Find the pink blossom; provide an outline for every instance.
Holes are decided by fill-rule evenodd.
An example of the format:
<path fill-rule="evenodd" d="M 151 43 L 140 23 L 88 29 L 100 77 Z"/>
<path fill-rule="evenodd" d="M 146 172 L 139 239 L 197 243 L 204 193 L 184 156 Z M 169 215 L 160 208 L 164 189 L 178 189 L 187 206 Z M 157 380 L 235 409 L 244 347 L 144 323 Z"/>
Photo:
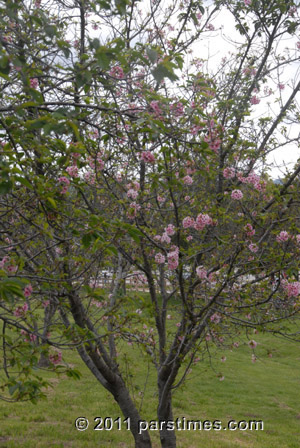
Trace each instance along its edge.
<path fill-rule="evenodd" d="M 78 174 L 78 170 L 77 166 L 71 165 L 73 166 L 68 166 L 66 169 L 66 170 L 70 176 L 75 178 L 79 176 Z"/>
<path fill-rule="evenodd" d="M 154 155 L 149 151 L 143 151 L 140 155 L 140 160 L 142 160 L 146 163 L 151 163 L 151 164 L 155 163 L 156 160 Z"/>
<path fill-rule="evenodd" d="M 174 270 L 178 267 L 179 259 L 178 261 L 179 256 L 178 249 L 176 250 L 171 251 L 173 252 L 169 252 L 167 256 L 168 260 L 168 267 L 170 270 Z"/>
<path fill-rule="evenodd" d="M 278 86 L 279 89 L 282 90 L 286 87 L 285 86 L 283 83 L 279 83 Z"/>
<path fill-rule="evenodd" d="M 96 178 L 95 173 L 91 171 L 88 171 L 84 173 L 84 178 L 86 182 L 92 185 L 94 185 L 96 180 Z"/>
<path fill-rule="evenodd" d="M 289 16 L 293 17 L 297 11 L 297 7 L 295 6 L 293 6 L 289 8 L 288 13 Z"/>
<path fill-rule="evenodd" d="M 258 246 L 255 244 L 251 243 L 248 247 L 251 252 L 256 253 L 258 250 Z"/>
<path fill-rule="evenodd" d="M 27 285 L 24 289 L 24 295 L 25 297 L 29 297 L 32 293 L 33 291 L 33 289 L 30 283 L 29 285 Z"/>
<path fill-rule="evenodd" d="M 151 101 L 150 106 L 153 111 L 154 111 L 157 116 L 160 116 L 162 113 L 162 111 L 159 105 L 159 102 L 157 101 Z"/>
<path fill-rule="evenodd" d="M 241 190 L 235 189 L 237 190 L 233 190 L 231 194 L 231 198 L 237 200 L 241 200 L 243 198 L 243 194 Z"/>
<path fill-rule="evenodd" d="M 25 302 L 23 306 L 20 306 L 16 307 L 15 311 L 13 312 L 14 316 L 19 317 L 21 317 L 25 315 L 25 314 L 28 310 L 28 304 L 26 303 Z"/>
<path fill-rule="evenodd" d="M 182 103 L 180 102 L 177 103 L 173 103 L 175 104 L 171 105 L 171 108 L 169 108 L 173 111 L 174 111 L 175 116 L 179 116 L 183 115 L 184 111 L 184 107 Z"/>
<path fill-rule="evenodd" d="M 300 234 L 296 235 L 296 243 L 299 244 L 300 244 Z"/>
<path fill-rule="evenodd" d="M 38 80 L 37 78 L 31 78 L 30 81 L 30 87 L 34 89 L 36 89 L 38 86 L 39 85 Z"/>
<path fill-rule="evenodd" d="M 166 232 L 164 232 L 161 238 L 161 242 L 164 242 L 168 244 L 171 242 L 171 239 Z"/>
<path fill-rule="evenodd" d="M 252 2 L 252 0 L 244 0 L 245 7 L 246 6 L 250 6 Z"/>
<path fill-rule="evenodd" d="M 43 304 L 44 309 L 45 308 L 50 305 L 50 300 L 47 300 L 43 301 L 42 306 Z"/>
<path fill-rule="evenodd" d="M 130 198 L 132 198 L 134 200 L 137 198 L 138 194 L 138 192 L 137 191 L 133 189 L 129 189 L 127 193 L 127 197 Z"/>
<path fill-rule="evenodd" d="M 166 199 L 160 196 L 157 196 L 157 200 L 160 204 L 161 203 L 165 202 Z"/>
<path fill-rule="evenodd" d="M 279 235 L 278 234 L 276 238 L 277 242 L 286 242 L 290 237 L 289 233 L 286 231 L 281 231 Z"/>
<path fill-rule="evenodd" d="M 284 284 L 284 288 L 287 292 L 289 298 L 292 297 L 297 297 L 300 293 L 300 282 L 293 282 L 289 283 L 286 283 Z"/>
<path fill-rule="evenodd" d="M 299 40 L 296 44 L 296 47 L 299 51 L 300 49 L 300 42 Z"/>
<path fill-rule="evenodd" d="M 196 269 L 197 276 L 201 279 L 207 279 L 207 269 L 206 271 L 203 267 L 199 266 Z"/>
<path fill-rule="evenodd" d="M 68 186 L 69 184 L 70 186 L 70 181 L 67 177 L 63 176 L 58 178 L 58 182 L 63 183 Z"/>
<path fill-rule="evenodd" d="M 169 225 L 165 228 L 165 232 L 170 236 L 174 235 L 175 233 L 175 228 L 173 224 L 167 224 Z"/>
<path fill-rule="evenodd" d="M 193 236 L 190 235 L 186 238 L 188 242 L 192 240 L 193 240 Z"/>
<path fill-rule="evenodd" d="M 226 362 L 226 358 L 227 360 L 226 356 L 222 356 L 221 361 L 222 362 Z"/>
<path fill-rule="evenodd" d="M 178 328 L 181 327 L 181 323 L 179 322 L 175 324 L 177 328 L 178 326 Z"/>
<path fill-rule="evenodd" d="M 228 179 L 236 177 L 235 176 L 235 169 L 231 167 L 228 167 L 223 170 L 223 174 L 224 178 Z"/>
<path fill-rule="evenodd" d="M 189 217 L 185 217 L 182 222 L 183 227 L 186 228 L 194 227 L 195 223 L 194 219 L 188 216 Z"/>
<path fill-rule="evenodd" d="M 118 79 L 123 79 L 124 77 L 124 73 L 122 68 L 118 66 L 116 66 L 112 68 L 109 73 L 110 75 L 111 76 Z"/>
<path fill-rule="evenodd" d="M 140 183 L 137 181 L 133 181 L 132 184 L 132 188 L 137 191 L 139 191 L 140 187 Z"/>
<path fill-rule="evenodd" d="M 56 365 L 61 363 L 62 359 L 62 353 L 59 351 L 56 352 L 51 354 L 49 354 L 49 360 L 52 364 Z"/>
<path fill-rule="evenodd" d="M 136 217 L 138 209 L 139 211 L 141 207 L 141 206 L 135 202 L 131 202 L 133 203 L 130 203 L 129 208 L 127 212 L 127 217 L 130 219 L 134 219 Z"/>
<path fill-rule="evenodd" d="M 165 256 L 163 254 L 159 253 L 158 252 L 155 256 L 155 261 L 157 264 L 161 264 L 165 263 Z"/>
<path fill-rule="evenodd" d="M 4 256 L 0 263 L 0 268 L 3 269 L 8 262 L 9 262 L 10 258 L 9 256 Z"/>
<path fill-rule="evenodd" d="M 218 324 L 221 320 L 221 315 L 218 313 L 214 313 L 210 318 L 211 322 Z"/>
<path fill-rule="evenodd" d="M 255 231 L 250 223 L 248 223 L 244 226 L 244 230 L 245 230 L 248 237 L 250 237 L 254 235 L 255 233 Z"/>
<path fill-rule="evenodd" d="M 193 179 L 188 175 L 184 177 L 183 180 L 184 184 L 187 185 L 191 185 L 193 183 Z"/>
<path fill-rule="evenodd" d="M 254 95 L 250 98 L 250 102 L 252 105 L 256 105 L 260 103 L 260 99 L 256 96 Z"/>
<path fill-rule="evenodd" d="M 253 340 L 250 340 L 248 343 L 249 347 L 253 349 L 255 349 L 257 345 L 257 342 Z"/>
<path fill-rule="evenodd" d="M 204 226 L 212 225 L 213 223 L 212 218 L 207 214 L 199 214 L 196 219 L 196 221 L 194 225 L 194 228 L 197 230 L 202 230 L 206 227 Z"/>

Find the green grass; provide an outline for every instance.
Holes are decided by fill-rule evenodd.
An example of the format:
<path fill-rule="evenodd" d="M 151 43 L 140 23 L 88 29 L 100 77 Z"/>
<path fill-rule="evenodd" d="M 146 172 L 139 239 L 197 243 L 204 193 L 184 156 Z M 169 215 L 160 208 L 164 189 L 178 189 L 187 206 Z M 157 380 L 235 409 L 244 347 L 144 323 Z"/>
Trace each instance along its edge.
<path fill-rule="evenodd" d="M 230 420 L 264 420 L 264 431 L 177 431 L 178 447 L 187 448 L 232 448 L 236 447 L 263 448 L 299 448 L 300 432 L 300 347 L 295 343 L 268 335 L 255 335 L 255 339 L 259 344 L 256 350 L 258 361 L 251 363 L 251 352 L 246 343 L 233 351 L 219 352 L 213 365 L 217 372 L 221 371 L 226 379 L 220 382 L 208 362 L 200 362 L 193 367 L 183 387 L 175 391 L 173 400 L 174 410 L 174 418 L 181 417 L 196 420 L 222 420 L 222 427 Z M 99 446 L 108 447 L 134 447 L 130 432 L 123 428 L 120 432 L 116 427 L 111 431 L 94 431 L 94 417 L 103 417 L 110 416 L 114 419 L 121 415 L 117 405 L 106 391 L 97 382 L 74 352 L 67 355 L 66 360 L 76 366 L 82 372 L 82 380 L 76 381 L 63 377 L 51 379 L 53 389 L 47 390 L 48 399 L 37 404 L 0 402 L 0 446 L 9 448 L 30 447 L 74 447 L 78 448 Z M 136 398 L 140 403 L 140 396 L 147 373 L 147 365 L 139 352 L 126 345 L 126 354 L 129 364 L 140 380 L 137 388 L 133 389 Z M 147 390 L 143 401 L 142 416 L 145 420 L 156 419 L 155 376 L 153 370 L 149 377 Z M 86 431 L 80 432 L 75 429 L 74 422 L 78 416 L 88 417 L 90 425 Z M 157 431 L 151 431 L 155 447 L 159 447 Z M 224 353 L 228 360 L 223 364 L 219 360 Z M 273 358 L 268 358 L 268 350 L 272 350 Z M 45 373 L 46 377 L 50 378 L 50 373 Z"/>

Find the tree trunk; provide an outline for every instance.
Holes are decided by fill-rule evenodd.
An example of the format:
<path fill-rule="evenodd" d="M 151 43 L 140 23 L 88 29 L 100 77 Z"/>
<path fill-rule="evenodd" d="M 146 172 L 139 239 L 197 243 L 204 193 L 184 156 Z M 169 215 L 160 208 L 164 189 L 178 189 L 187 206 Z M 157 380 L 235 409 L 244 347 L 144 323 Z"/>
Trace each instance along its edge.
<path fill-rule="evenodd" d="M 172 399 L 171 392 L 169 392 L 164 406 L 161 405 L 161 400 L 160 398 L 160 403 L 158 409 L 158 418 L 159 422 L 167 422 L 164 424 L 160 423 L 161 427 L 160 432 L 161 448 L 176 448 L 176 438 L 175 429 L 171 429 L 171 424 L 168 429 L 167 421 L 172 422 L 174 421 L 172 409 Z M 159 394 L 161 398 L 163 387 L 159 384 Z"/>
<path fill-rule="evenodd" d="M 128 430 L 129 428 L 135 440 L 135 448 L 151 448 L 152 446 L 151 441 L 148 430 L 144 430 L 142 425 L 139 424 L 144 420 L 142 420 L 138 411 L 134 403 L 131 398 L 126 386 L 120 376 L 115 383 L 112 388 L 113 389 L 112 393 L 120 408 L 125 418 L 130 422 L 127 426 Z"/>

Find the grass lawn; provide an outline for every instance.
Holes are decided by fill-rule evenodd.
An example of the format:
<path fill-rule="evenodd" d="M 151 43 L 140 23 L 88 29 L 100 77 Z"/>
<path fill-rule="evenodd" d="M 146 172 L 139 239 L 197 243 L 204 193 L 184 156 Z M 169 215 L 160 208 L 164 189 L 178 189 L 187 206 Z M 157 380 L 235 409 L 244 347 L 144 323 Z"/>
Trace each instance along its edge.
<path fill-rule="evenodd" d="M 173 394 L 174 419 L 183 417 L 194 420 L 221 420 L 224 427 L 229 420 L 264 420 L 264 430 L 227 431 L 177 431 L 177 444 L 179 448 L 298 448 L 300 444 L 300 347 L 295 343 L 269 335 L 258 334 L 253 337 L 258 343 L 256 353 L 258 358 L 255 363 L 251 362 L 251 351 L 246 342 L 233 351 L 219 352 L 213 366 L 217 372 L 221 371 L 225 378 L 222 382 L 206 361 L 194 365 L 184 385 Z M 28 403 L 9 403 L 0 401 L 0 446 L 10 448 L 50 448 L 70 447 L 79 448 L 100 446 L 105 448 L 114 447 L 134 447 L 133 440 L 130 432 L 125 429 L 125 424 L 119 431 L 116 423 L 111 431 L 94 431 L 94 417 L 111 417 L 115 419 L 121 415 L 117 405 L 113 401 L 111 397 L 97 382 L 82 363 L 77 354 L 68 352 L 65 359 L 77 367 L 82 374 L 81 380 L 77 381 L 62 376 L 51 380 L 54 389 L 47 390 L 48 399 L 35 405 Z M 142 355 L 132 347 L 126 345 L 126 354 L 129 364 L 141 379 L 134 393 L 139 402 L 147 372 L 147 362 L 143 362 Z M 155 377 L 151 369 L 142 406 L 142 418 L 148 421 L 156 419 Z M 85 431 L 80 432 L 75 429 L 74 422 L 77 417 L 87 417 L 91 426 Z M 159 431 L 152 431 L 153 447 L 159 447 Z M 219 360 L 224 354 L 228 360 L 224 363 Z M 268 355 L 268 351 L 272 351 L 272 359 Z M 50 373 L 45 373 L 45 377 L 50 377 Z"/>

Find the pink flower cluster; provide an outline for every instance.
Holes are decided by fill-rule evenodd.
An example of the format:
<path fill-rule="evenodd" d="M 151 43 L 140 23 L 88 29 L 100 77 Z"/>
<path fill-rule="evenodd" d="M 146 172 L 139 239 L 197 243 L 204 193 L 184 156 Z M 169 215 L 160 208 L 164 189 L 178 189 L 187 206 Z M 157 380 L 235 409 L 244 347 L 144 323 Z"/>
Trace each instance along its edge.
<path fill-rule="evenodd" d="M 151 163 L 151 164 L 155 163 L 156 160 L 154 155 L 150 152 L 152 151 L 143 151 L 140 155 L 140 160 L 142 160 L 146 163 Z"/>
<path fill-rule="evenodd" d="M 211 217 L 207 214 L 199 214 L 196 219 L 194 226 L 195 229 L 198 230 L 203 230 L 205 227 L 213 224 L 213 221 Z"/>
<path fill-rule="evenodd" d="M 19 317 L 21 317 L 25 315 L 28 310 L 28 304 L 26 303 L 22 306 L 20 306 L 16 307 L 15 311 L 13 312 L 14 316 Z"/>
<path fill-rule="evenodd" d="M 67 173 L 72 177 L 76 178 L 80 175 L 78 175 L 78 170 L 77 166 L 73 165 L 72 166 L 68 166 L 66 169 Z"/>
<path fill-rule="evenodd" d="M 255 349 L 257 345 L 257 342 L 253 340 L 250 340 L 248 343 L 249 347 L 253 349 Z"/>
<path fill-rule="evenodd" d="M 286 242 L 290 237 L 289 233 L 286 231 L 281 231 L 277 236 L 276 238 L 277 242 Z"/>
<path fill-rule="evenodd" d="M 59 351 L 55 352 L 57 353 L 53 353 L 49 354 L 49 360 L 52 364 L 57 365 L 61 363 L 62 359 L 62 353 Z"/>
<path fill-rule="evenodd" d="M 172 224 L 167 224 L 169 225 L 165 228 L 165 232 L 170 236 L 174 235 L 175 233 L 175 226 Z"/>
<path fill-rule="evenodd" d="M 214 313 L 210 318 L 211 322 L 218 324 L 221 320 L 221 315 L 218 313 Z"/>
<path fill-rule="evenodd" d="M 233 190 L 231 194 L 231 198 L 237 200 L 241 200 L 243 198 L 243 194 L 241 190 L 237 189 Z"/>
<path fill-rule="evenodd" d="M 260 103 L 260 99 L 255 95 L 254 95 L 250 98 L 250 102 L 252 105 L 256 105 Z"/>
<path fill-rule="evenodd" d="M 169 236 L 167 232 L 164 232 L 160 238 L 160 240 L 162 243 L 166 242 L 164 243 L 169 244 L 171 242 L 171 238 Z"/>
<path fill-rule="evenodd" d="M 260 191 L 264 191 L 266 186 L 266 182 L 261 180 L 261 177 L 254 172 L 251 172 L 247 177 L 243 177 L 242 173 L 239 173 L 238 175 L 238 179 L 243 183 L 245 183 L 253 185 L 256 190 Z"/>
<path fill-rule="evenodd" d="M 29 285 L 27 285 L 24 289 L 24 295 L 26 298 L 30 296 L 31 296 L 31 295 L 33 291 L 33 289 L 30 283 Z"/>
<path fill-rule="evenodd" d="M 118 79 L 123 79 L 124 77 L 124 72 L 122 68 L 118 66 L 116 66 L 112 68 L 109 73 L 110 75 L 111 76 Z"/>
<path fill-rule="evenodd" d="M 243 73 L 247 76 L 255 76 L 257 72 L 257 70 L 255 68 L 251 67 L 246 67 L 245 69 L 244 67 Z"/>
<path fill-rule="evenodd" d="M 186 176 L 182 179 L 184 184 L 187 185 L 191 185 L 193 182 L 192 176 L 191 178 L 188 174 L 187 176 Z"/>
<path fill-rule="evenodd" d="M 65 194 L 68 190 L 68 186 L 70 185 L 70 181 L 66 176 L 62 176 L 58 178 L 58 182 L 59 182 L 64 185 L 63 186 L 62 189 L 60 193 L 63 194 Z"/>
<path fill-rule="evenodd" d="M 173 245 L 172 251 L 168 253 L 167 257 L 168 259 L 168 267 L 170 270 L 174 270 L 178 267 L 179 259 L 179 251 L 178 247 L 174 246 Z"/>
<path fill-rule="evenodd" d="M 255 230 L 254 230 L 252 225 L 249 223 L 247 223 L 244 227 L 245 232 L 246 230 L 246 235 L 249 237 L 253 236 L 255 234 Z"/>
<path fill-rule="evenodd" d="M 257 245 L 252 243 L 248 246 L 248 247 L 251 252 L 256 253 L 258 250 L 259 249 Z"/>
<path fill-rule="evenodd" d="M 229 179 L 234 178 L 235 176 L 235 169 L 231 167 L 227 167 L 223 170 L 223 174 L 224 178 Z"/>
<path fill-rule="evenodd" d="M 218 133 L 214 130 L 212 130 L 204 139 L 204 141 L 208 143 L 211 150 L 217 153 L 220 147 L 221 143 L 221 141 L 217 134 Z"/>
<path fill-rule="evenodd" d="M 155 261 L 157 264 L 161 264 L 165 263 L 165 256 L 163 254 L 159 253 L 158 252 L 155 256 Z"/>
<path fill-rule="evenodd" d="M 174 112 L 175 116 L 182 116 L 184 112 L 184 107 L 182 103 L 180 102 L 176 103 L 173 103 L 175 104 L 171 105 L 170 109 Z"/>
<path fill-rule="evenodd" d="M 157 117 L 158 117 L 162 115 L 162 111 L 161 109 L 158 101 L 151 101 L 150 106 L 151 108 L 154 112 Z"/>
<path fill-rule="evenodd" d="M 128 198 L 132 198 L 134 200 L 136 199 L 138 195 L 138 191 L 137 191 L 133 189 L 129 189 L 127 192 L 127 196 Z"/>
<path fill-rule="evenodd" d="M 207 279 L 207 270 L 200 266 L 199 265 L 196 269 L 197 276 L 201 279 Z"/>
<path fill-rule="evenodd" d="M 30 87 L 34 89 L 35 89 L 39 86 L 38 79 L 36 78 L 31 78 L 30 81 Z"/>
<path fill-rule="evenodd" d="M 21 330 L 21 334 L 25 336 L 24 338 L 24 342 L 32 342 L 36 341 L 37 337 L 35 334 L 30 333 L 30 334 L 24 330 Z"/>
<path fill-rule="evenodd" d="M 134 219 L 136 217 L 138 209 L 139 211 L 141 207 L 141 206 L 135 202 L 131 202 L 133 203 L 130 203 L 129 208 L 127 212 L 127 217 L 130 219 Z"/>
<path fill-rule="evenodd" d="M 284 288 L 287 292 L 288 297 L 298 297 L 296 296 L 300 295 L 300 282 L 293 282 L 289 283 L 285 283 L 284 285 Z"/>
<path fill-rule="evenodd" d="M 188 228 L 194 227 L 195 223 L 194 219 L 188 216 L 189 217 L 185 217 L 182 222 L 183 226 L 185 229 Z"/>

